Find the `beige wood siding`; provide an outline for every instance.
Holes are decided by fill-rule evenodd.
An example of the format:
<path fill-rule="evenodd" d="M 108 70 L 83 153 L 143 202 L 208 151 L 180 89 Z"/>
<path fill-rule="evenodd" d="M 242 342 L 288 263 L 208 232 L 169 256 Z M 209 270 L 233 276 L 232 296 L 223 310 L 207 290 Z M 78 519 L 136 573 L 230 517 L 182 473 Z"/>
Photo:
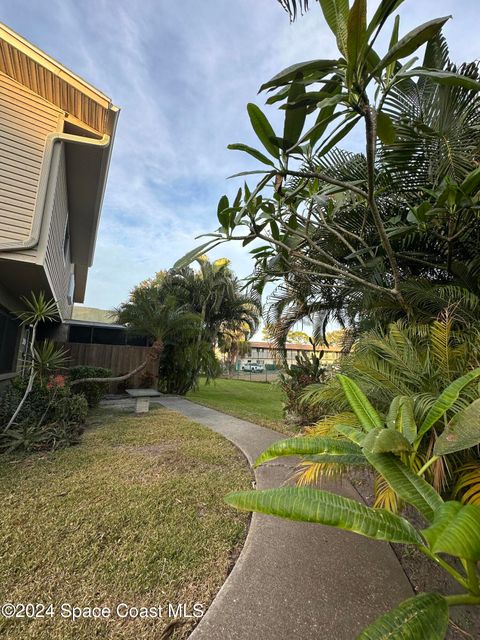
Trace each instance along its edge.
<path fill-rule="evenodd" d="M 65 252 L 65 237 L 68 218 L 68 202 L 64 145 L 62 142 L 60 153 L 60 161 L 55 185 L 52 210 L 44 263 L 45 269 L 63 320 L 71 316 L 72 305 L 68 303 L 67 299 L 71 275 L 73 270 L 70 258 L 69 247 Z"/>
<path fill-rule="evenodd" d="M 111 133 L 112 122 L 111 102 L 109 98 L 16 34 L 0 23 L 0 72 L 19 82 L 61 109 L 73 115 L 81 121 L 101 133 Z"/>
<path fill-rule="evenodd" d="M 59 109 L 4 74 L 0 72 L 0 243 L 24 242 L 30 236 L 46 140 L 48 134 L 58 131 L 62 114 Z M 14 255 L 6 256 L 15 259 Z"/>

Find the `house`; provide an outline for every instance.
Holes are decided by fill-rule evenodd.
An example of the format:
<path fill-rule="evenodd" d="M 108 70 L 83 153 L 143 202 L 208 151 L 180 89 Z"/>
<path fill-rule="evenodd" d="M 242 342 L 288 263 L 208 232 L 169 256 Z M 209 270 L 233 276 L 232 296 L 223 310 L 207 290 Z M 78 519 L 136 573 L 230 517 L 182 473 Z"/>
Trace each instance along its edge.
<path fill-rule="evenodd" d="M 73 304 L 84 300 L 88 269 L 92 265 L 97 231 L 119 110 L 108 97 L 11 30 L 0 22 L 0 378 L 11 376 L 16 369 L 21 350 L 19 346 L 24 339 L 14 312 L 22 309 L 21 297 L 42 290 L 57 303 L 59 317 L 62 322 L 70 318 Z"/>
<path fill-rule="evenodd" d="M 267 342 L 249 342 L 249 353 L 237 361 L 237 369 L 241 369 L 244 365 L 254 363 L 262 365 L 268 369 L 277 368 L 282 362 L 282 355 L 279 349 L 273 343 Z M 313 348 L 311 344 L 285 343 L 287 364 L 290 365 L 295 364 L 296 357 L 302 353 L 312 354 Z M 322 362 L 326 365 L 332 366 L 341 356 L 343 351 L 338 347 L 324 347 L 318 347 L 316 352 L 323 351 Z"/>

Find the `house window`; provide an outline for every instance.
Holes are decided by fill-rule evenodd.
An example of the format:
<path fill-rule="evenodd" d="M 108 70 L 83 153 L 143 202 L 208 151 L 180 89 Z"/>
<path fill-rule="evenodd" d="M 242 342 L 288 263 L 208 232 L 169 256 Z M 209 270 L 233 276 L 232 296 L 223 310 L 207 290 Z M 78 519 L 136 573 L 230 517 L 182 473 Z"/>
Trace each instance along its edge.
<path fill-rule="evenodd" d="M 0 309 L 0 374 L 5 373 L 9 373 L 15 370 L 15 358 L 16 354 L 19 328 L 20 324 L 19 321 L 7 312 Z"/>

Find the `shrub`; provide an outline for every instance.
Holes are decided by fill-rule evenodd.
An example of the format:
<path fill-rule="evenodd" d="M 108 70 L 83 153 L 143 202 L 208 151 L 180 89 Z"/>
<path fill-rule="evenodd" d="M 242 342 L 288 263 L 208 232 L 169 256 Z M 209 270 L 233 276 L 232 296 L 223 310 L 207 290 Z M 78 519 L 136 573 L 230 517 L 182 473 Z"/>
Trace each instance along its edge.
<path fill-rule="evenodd" d="M 284 392 L 287 400 L 284 404 L 284 414 L 293 418 L 303 424 L 310 424 L 318 418 L 318 411 L 310 406 L 299 402 L 300 394 L 308 385 L 320 383 L 324 380 L 326 368 L 321 365 L 322 351 L 318 355 L 314 353 L 310 356 L 304 353 L 297 356 L 295 364 L 286 367 L 279 375 L 278 384 Z"/>
<path fill-rule="evenodd" d="M 87 400 L 89 408 L 97 407 L 101 399 L 107 392 L 109 383 L 95 382 L 85 382 L 73 386 L 71 391 L 75 394 L 83 394 Z M 86 366 L 82 365 L 69 369 L 68 373 L 70 381 L 86 378 L 103 378 L 112 376 L 111 370 L 102 367 Z"/>
<path fill-rule="evenodd" d="M 88 412 L 88 405 L 84 396 L 72 394 L 69 388 L 65 386 L 63 376 L 57 376 L 44 385 L 35 383 L 14 423 L 7 431 L 1 430 L 0 437 L 0 449 L 8 452 L 16 450 L 32 451 L 42 449 L 54 449 L 76 443 L 83 430 L 83 426 Z M 16 409 L 24 393 L 26 386 L 26 381 L 17 379 L 0 394 L 0 425 L 6 425 Z"/>
<path fill-rule="evenodd" d="M 480 371 L 478 367 L 451 382 L 427 407 L 419 394 L 394 398 L 386 416 L 378 412 L 354 381 L 341 374 L 338 379 L 357 424 L 353 426 L 340 419 L 336 425 L 336 433 L 326 437 L 300 437 L 275 442 L 256 459 L 255 466 L 286 456 L 300 456 L 306 461 L 322 464 L 337 459 L 339 465 L 371 465 L 395 495 L 419 513 L 422 529 L 416 530 L 408 520 L 385 509 L 365 506 L 356 501 L 327 491 L 306 487 L 288 487 L 232 493 L 227 498 L 227 502 L 235 507 L 293 520 L 332 526 L 383 541 L 411 544 L 441 567 L 461 585 L 463 592 L 445 596 L 435 593 L 417 595 L 401 603 L 397 608 L 382 616 L 358 636 L 357 640 L 386 639 L 395 640 L 428 638 L 440 640 L 447 637 L 449 606 L 480 605 L 480 578 L 477 568 L 480 557 L 480 506 L 473 501 L 466 504 L 452 500 L 447 501 L 424 479 L 433 463 L 445 456 L 469 453 L 480 445 L 480 397 L 463 407 L 457 403 L 460 390 L 479 383 Z M 411 462 L 426 439 L 434 446 L 427 453 L 429 458 L 420 468 Z M 464 494 L 461 501 L 468 502 Z"/>

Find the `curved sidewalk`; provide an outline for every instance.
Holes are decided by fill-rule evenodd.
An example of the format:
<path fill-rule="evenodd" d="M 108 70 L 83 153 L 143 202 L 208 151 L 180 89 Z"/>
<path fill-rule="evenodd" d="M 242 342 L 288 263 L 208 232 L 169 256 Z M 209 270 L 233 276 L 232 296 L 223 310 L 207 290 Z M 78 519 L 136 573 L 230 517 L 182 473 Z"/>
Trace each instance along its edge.
<path fill-rule="evenodd" d="M 353 640 L 362 629 L 379 615 L 414 593 L 391 547 L 385 542 L 373 541 L 355 534 L 320 525 L 294 522 L 254 513 L 246 541 L 239 559 L 202 620 L 190 636 L 192 640 Z M 251 464 L 266 447 L 285 436 L 273 431 L 196 404 L 180 397 L 163 396 L 158 402 L 167 408 L 175 410 L 223 435 L 240 449 Z M 281 486 L 291 474 L 294 463 L 290 458 L 263 466 L 255 472 L 258 489 Z M 348 481 L 326 487 L 351 498 L 360 498 Z"/>

